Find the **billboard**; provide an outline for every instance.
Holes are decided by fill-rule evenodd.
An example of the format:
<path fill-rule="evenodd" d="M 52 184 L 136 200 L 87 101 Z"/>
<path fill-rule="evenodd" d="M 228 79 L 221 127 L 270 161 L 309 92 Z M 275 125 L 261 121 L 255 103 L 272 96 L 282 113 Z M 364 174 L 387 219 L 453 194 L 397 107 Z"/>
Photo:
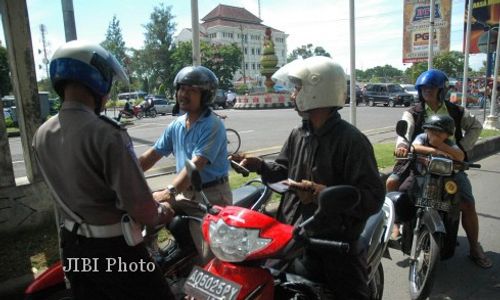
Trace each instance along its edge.
<path fill-rule="evenodd" d="M 490 53 L 495 51 L 497 36 L 500 14 L 500 0 L 473 0 L 473 8 L 471 22 L 471 29 L 469 53 L 487 53 L 488 47 L 488 33 L 489 31 L 490 45 Z M 466 35 L 467 18 L 465 18 L 464 27 L 464 37 Z M 468 0 L 465 1 L 465 14 L 468 10 Z M 464 38 L 463 48 L 465 51 L 465 38 Z"/>
<path fill-rule="evenodd" d="M 428 58 L 428 48 L 430 36 L 429 31 L 430 9 L 430 0 L 404 0 L 403 51 L 403 63 L 410 63 L 426 61 Z M 449 51 L 450 46 L 451 0 L 435 0 L 434 28 L 433 49 L 435 54 L 442 52 Z"/>

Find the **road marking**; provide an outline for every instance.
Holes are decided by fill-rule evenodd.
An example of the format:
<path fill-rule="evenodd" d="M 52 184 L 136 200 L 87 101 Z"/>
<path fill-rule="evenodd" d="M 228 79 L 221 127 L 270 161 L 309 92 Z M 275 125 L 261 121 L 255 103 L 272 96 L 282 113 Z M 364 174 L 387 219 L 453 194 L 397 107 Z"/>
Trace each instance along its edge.
<path fill-rule="evenodd" d="M 246 130 L 242 131 L 236 131 L 240 134 L 242 134 L 254 132 L 256 130 Z"/>

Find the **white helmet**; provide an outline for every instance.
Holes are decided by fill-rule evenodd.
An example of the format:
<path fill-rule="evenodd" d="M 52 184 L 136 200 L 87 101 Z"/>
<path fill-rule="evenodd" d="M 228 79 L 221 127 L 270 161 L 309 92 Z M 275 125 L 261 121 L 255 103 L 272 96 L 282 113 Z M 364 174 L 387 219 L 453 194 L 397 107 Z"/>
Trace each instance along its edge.
<path fill-rule="evenodd" d="M 121 65 L 112 54 L 99 45 L 75 40 L 63 45 L 57 49 L 52 58 L 50 65 L 50 77 L 54 88 L 61 97 L 63 96 L 62 85 L 67 81 L 75 81 L 85 85 L 96 94 L 101 97 L 109 93 L 114 80 L 119 80 L 128 85 L 129 81 L 127 74 Z"/>
<path fill-rule="evenodd" d="M 335 107 L 343 107 L 345 103 L 347 86 L 345 73 L 340 65 L 336 63 L 329 57 L 315 56 L 303 60 L 299 63 L 291 62 L 295 64 L 289 67 L 288 76 L 290 81 L 301 88 L 297 95 L 295 102 L 298 111 L 303 112 L 318 108 Z"/>

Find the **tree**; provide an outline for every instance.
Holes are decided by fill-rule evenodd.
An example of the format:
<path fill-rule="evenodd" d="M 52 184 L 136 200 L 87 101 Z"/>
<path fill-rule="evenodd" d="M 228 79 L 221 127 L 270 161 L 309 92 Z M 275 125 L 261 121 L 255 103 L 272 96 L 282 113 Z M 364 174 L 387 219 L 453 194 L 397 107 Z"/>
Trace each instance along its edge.
<path fill-rule="evenodd" d="M 357 76 L 360 80 L 364 81 L 377 82 L 383 82 L 400 81 L 403 75 L 403 71 L 386 64 L 387 65 L 381 66 L 377 66 L 363 71 Z"/>
<path fill-rule="evenodd" d="M 120 23 L 115 14 L 112 20 L 109 25 L 106 34 L 106 39 L 100 44 L 116 57 L 116 58 L 128 72 L 128 67 L 127 65 L 129 61 L 128 57 L 126 54 L 126 49 L 121 30 Z M 112 98 L 116 98 L 116 96 L 120 91 L 124 91 L 128 90 L 128 86 L 126 86 L 120 82 L 117 82 L 117 84 L 113 85 L 112 92 Z"/>
<path fill-rule="evenodd" d="M 161 4 L 159 7 L 155 7 L 153 12 L 150 16 L 150 22 L 144 25 L 146 32 L 145 34 L 144 49 L 138 53 L 141 65 L 138 69 L 142 71 L 143 80 L 147 80 L 150 88 L 155 88 L 164 83 L 170 85 L 173 81 L 175 74 L 173 68 L 175 61 L 172 60 L 173 48 L 173 34 L 175 33 L 176 23 L 173 21 L 174 17 L 171 13 L 172 7 Z"/>
<path fill-rule="evenodd" d="M 443 52 L 435 56 L 433 60 L 433 68 L 438 69 L 442 71 L 447 74 L 451 78 L 456 78 L 460 77 L 463 73 L 464 63 L 464 57 L 463 53 L 456 51 L 451 51 L 447 52 Z M 420 74 L 428 69 L 428 62 L 422 62 L 420 63 L 415 63 L 409 68 L 405 71 L 405 75 L 406 75 L 409 81 L 414 83 Z M 468 71 L 471 71 L 470 67 Z"/>
<path fill-rule="evenodd" d="M 10 76 L 10 71 L 8 61 L 7 51 L 5 47 L 1 46 L 0 47 L 0 97 L 4 97 L 2 96 L 7 95 L 12 91 L 11 79 Z"/>
<path fill-rule="evenodd" d="M 215 45 L 203 41 L 200 43 L 201 61 L 202 65 L 212 70 L 219 79 L 219 88 L 226 89 L 232 87 L 232 82 L 235 72 L 241 67 L 242 53 L 237 44 L 233 43 L 234 44 L 225 45 L 221 44 Z M 192 41 L 187 42 L 181 42 L 175 47 L 172 56 L 174 62 L 174 75 L 184 67 L 192 64 Z"/>
<path fill-rule="evenodd" d="M 104 40 L 101 44 L 102 46 L 114 55 L 121 64 L 125 64 L 127 58 L 125 44 L 120 26 L 120 22 L 115 15 L 114 15 L 112 20 L 109 25 L 106 34 L 105 42 Z"/>
<path fill-rule="evenodd" d="M 313 44 L 306 44 L 308 45 L 303 45 L 293 50 L 291 54 L 288 56 L 287 61 L 290 62 L 298 58 L 302 58 L 303 59 L 314 56 L 322 56 L 331 57 L 331 55 L 327 52 L 326 52 L 324 48 L 320 46 L 316 47 L 313 46 Z"/>

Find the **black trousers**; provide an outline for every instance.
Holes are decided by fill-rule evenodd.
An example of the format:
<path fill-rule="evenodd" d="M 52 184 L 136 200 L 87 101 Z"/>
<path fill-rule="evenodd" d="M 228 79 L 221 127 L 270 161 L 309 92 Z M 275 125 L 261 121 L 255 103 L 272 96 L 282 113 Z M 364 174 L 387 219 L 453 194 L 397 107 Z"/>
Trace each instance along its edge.
<path fill-rule="evenodd" d="M 345 299 L 347 300 L 370 299 L 370 291 L 368 285 L 368 273 L 366 249 L 356 253 L 341 254 L 333 252 L 318 251 L 307 249 L 301 258 L 296 260 L 293 266 L 293 272 L 304 276 L 314 281 L 323 282 L 329 290 L 326 295 L 323 295 L 324 299 Z"/>
<path fill-rule="evenodd" d="M 70 282 L 72 291 L 75 299 L 90 299 L 94 300 L 107 299 L 170 299 L 174 298 L 159 268 L 152 260 L 143 243 L 133 247 L 128 246 L 123 237 L 108 238 L 104 239 L 82 237 L 74 234 L 65 229 L 61 229 L 61 243 L 65 273 Z"/>

